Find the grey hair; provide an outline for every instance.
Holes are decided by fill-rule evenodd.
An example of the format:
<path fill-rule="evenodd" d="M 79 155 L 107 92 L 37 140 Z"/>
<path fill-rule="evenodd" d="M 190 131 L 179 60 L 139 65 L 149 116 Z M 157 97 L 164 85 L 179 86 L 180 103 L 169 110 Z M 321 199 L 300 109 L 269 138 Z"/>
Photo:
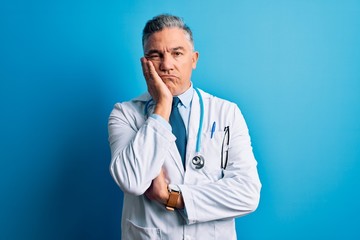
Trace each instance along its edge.
<path fill-rule="evenodd" d="M 162 14 L 152 18 L 152 19 L 147 22 L 143 30 L 142 38 L 142 42 L 143 46 L 144 46 L 149 37 L 154 33 L 162 30 L 165 28 L 176 28 L 183 29 L 192 45 L 193 47 L 194 45 L 192 32 L 191 30 L 180 17 L 168 14 Z"/>

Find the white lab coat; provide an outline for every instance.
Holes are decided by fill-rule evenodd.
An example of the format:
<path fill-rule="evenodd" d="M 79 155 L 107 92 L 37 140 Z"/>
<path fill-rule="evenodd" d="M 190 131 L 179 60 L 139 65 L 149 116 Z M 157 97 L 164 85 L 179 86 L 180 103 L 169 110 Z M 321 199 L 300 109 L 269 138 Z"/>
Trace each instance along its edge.
<path fill-rule="evenodd" d="M 194 93 L 191 109 L 186 156 L 186 171 L 184 171 L 181 158 L 175 143 L 176 136 L 157 120 L 148 116 L 152 113 L 153 108 L 145 109 L 146 102 L 152 98 L 147 93 L 128 102 L 116 104 L 109 118 L 109 139 L 112 156 L 110 170 L 113 177 L 124 193 L 122 224 L 122 239 L 168 239 L 172 240 L 181 239 L 203 239 L 207 240 L 216 239 L 236 239 L 235 222 L 234 218 L 248 214 L 256 209 L 259 202 L 261 185 L 256 167 L 257 163 L 253 154 L 247 126 L 241 113 L 236 104 L 213 96 L 200 90 L 204 105 L 204 118 L 201 147 L 205 162 L 205 166 L 199 170 L 192 166 L 191 160 L 195 155 L 196 142 L 199 125 L 200 111 L 199 97 Z M 154 178 L 159 174 L 162 167 L 170 183 L 177 184 L 181 190 L 185 205 L 185 210 L 167 211 L 163 205 L 154 201 L 150 201 L 144 194 Z M 228 125 L 230 129 L 230 145 L 228 163 L 226 170 L 221 170 L 221 149 L 224 136 L 224 129 Z M 217 122 L 215 132 L 211 139 L 211 130 L 213 122 Z"/>

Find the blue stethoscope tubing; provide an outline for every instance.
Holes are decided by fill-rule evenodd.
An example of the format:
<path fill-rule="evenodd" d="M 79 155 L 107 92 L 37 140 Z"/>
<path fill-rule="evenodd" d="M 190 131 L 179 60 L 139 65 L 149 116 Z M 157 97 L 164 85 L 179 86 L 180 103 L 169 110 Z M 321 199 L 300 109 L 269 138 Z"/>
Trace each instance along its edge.
<path fill-rule="evenodd" d="M 204 106 L 203 99 L 200 92 L 198 88 L 194 88 L 199 98 L 200 108 L 200 115 L 199 126 L 197 135 L 196 150 L 196 154 L 200 154 L 201 146 L 201 135 L 203 126 L 204 110 Z"/>

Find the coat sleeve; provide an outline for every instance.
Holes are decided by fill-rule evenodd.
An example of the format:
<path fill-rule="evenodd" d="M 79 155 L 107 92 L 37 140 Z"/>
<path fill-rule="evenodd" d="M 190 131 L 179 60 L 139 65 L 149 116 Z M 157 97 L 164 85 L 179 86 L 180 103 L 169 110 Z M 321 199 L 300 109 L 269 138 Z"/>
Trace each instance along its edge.
<path fill-rule="evenodd" d="M 234 113 L 230 128 L 231 134 L 228 164 L 226 170 L 223 170 L 223 177 L 214 182 L 209 182 L 199 185 L 179 185 L 182 192 L 185 205 L 185 209 L 182 214 L 188 224 L 237 217 L 245 215 L 255 211 L 259 203 L 261 185 L 257 170 L 257 163 L 253 153 L 247 126 L 243 117 L 238 107 L 232 103 L 232 108 L 230 112 Z"/>
<path fill-rule="evenodd" d="M 109 140 L 111 151 L 111 158 L 110 171 L 113 178 L 123 191 L 135 195 L 140 195 L 144 193 L 150 185 L 152 180 L 159 174 L 171 143 L 175 141 L 175 138 L 169 130 L 157 120 L 150 117 L 145 120 L 139 107 L 132 102 L 126 102 L 128 103 L 116 104 L 110 115 L 108 124 Z"/>

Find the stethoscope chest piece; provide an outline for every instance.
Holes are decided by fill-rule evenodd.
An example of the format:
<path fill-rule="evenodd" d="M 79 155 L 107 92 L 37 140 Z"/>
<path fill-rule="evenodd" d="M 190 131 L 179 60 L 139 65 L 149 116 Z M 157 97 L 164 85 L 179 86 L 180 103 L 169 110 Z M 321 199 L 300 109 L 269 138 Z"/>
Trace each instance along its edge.
<path fill-rule="evenodd" d="M 201 155 L 197 155 L 193 157 L 192 162 L 193 166 L 197 169 L 200 169 L 204 167 L 204 165 L 205 161 L 203 156 Z"/>

